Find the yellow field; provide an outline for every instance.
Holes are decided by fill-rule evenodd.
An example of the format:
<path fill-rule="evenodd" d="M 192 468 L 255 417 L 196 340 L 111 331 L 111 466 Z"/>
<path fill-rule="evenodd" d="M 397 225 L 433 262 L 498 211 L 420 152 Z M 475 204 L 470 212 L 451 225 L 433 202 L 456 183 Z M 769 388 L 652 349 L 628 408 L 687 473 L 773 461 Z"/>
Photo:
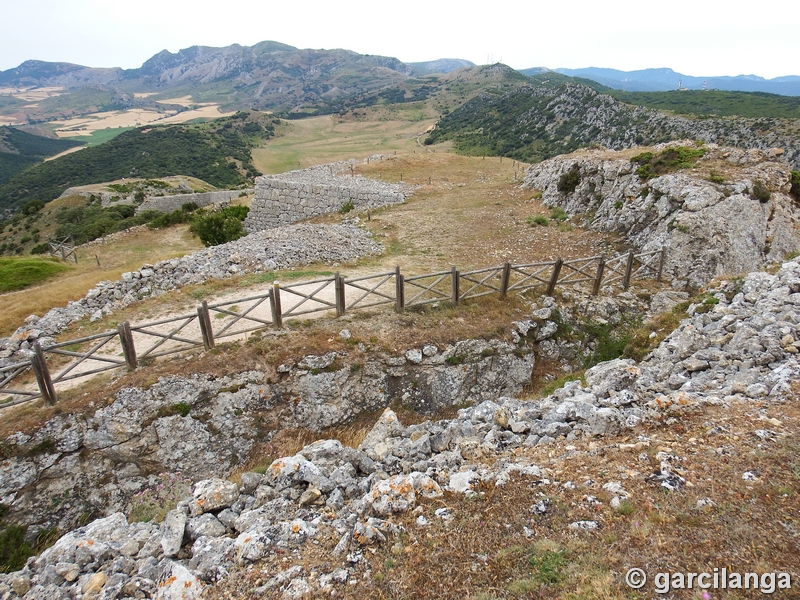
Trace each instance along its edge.
<path fill-rule="evenodd" d="M 181 123 L 200 118 L 214 119 L 234 114 L 233 112 L 221 113 L 217 104 L 207 104 L 192 110 L 177 112 L 173 110 L 168 110 L 161 112 L 150 109 L 130 109 L 122 111 L 109 111 L 53 122 L 56 127 L 55 133 L 62 138 L 85 136 L 95 131 L 106 129 L 143 126 L 149 124 L 172 124 Z"/>
<path fill-rule="evenodd" d="M 437 121 L 432 117 L 412 121 L 399 119 L 374 121 L 344 120 L 335 115 L 317 117 L 290 122 L 279 131 L 280 136 L 272 140 L 264 147 L 252 151 L 254 165 L 263 173 L 278 173 L 351 158 L 364 158 L 377 154 L 401 154 L 428 153 L 427 149 L 420 145 L 417 138 Z M 444 145 L 437 146 L 439 153 L 448 147 Z"/>

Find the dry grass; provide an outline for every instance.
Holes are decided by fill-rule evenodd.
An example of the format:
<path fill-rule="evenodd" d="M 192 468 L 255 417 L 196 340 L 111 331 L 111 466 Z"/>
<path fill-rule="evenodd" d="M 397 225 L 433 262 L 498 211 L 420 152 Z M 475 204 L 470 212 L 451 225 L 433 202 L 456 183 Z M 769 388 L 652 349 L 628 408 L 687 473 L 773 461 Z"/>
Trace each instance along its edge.
<path fill-rule="evenodd" d="M 800 528 L 800 453 L 800 408 L 795 397 L 791 403 L 774 406 L 751 401 L 727 407 L 687 407 L 645 430 L 651 441 L 636 446 L 636 437 L 576 441 L 569 447 L 562 441 L 547 447 L 512 452 L 512 459 L 524 454 L 547 471 L 548 485 L 531 478 L 515 478 L 505 486 L 481 485 L 476 499 L 448 493 L 440 500 L 422 500 L 422 513 L 433 523 L 422 530 L 415 525 L 416 514 L 403 514 L 390 519 L 407 530 L 400 538 L 366 550 L 363 559 L 354 567 L 356 585 L 337 586 L 337 598 L 445 599 L 555 598 L 571 600 L 641 598 L 653 597 L 652 579 L 657 572 L 712 572 L 715 567 L 744 572 L 789 572 L 798 577 L 798 532 Z M 253 568 L 239 571 L 207 594 L 208 598 L 241 598 L 277 572 L 298 563 L 308 572 L 328 572 L 340 566 L 352 566 L 330 554 L 339 537 L 323 528 L 319 547 L 308 543 L 296 554 L 275 554 Z M 645 479 L 658 465 L 655 455 L 661 450 L 681 457 L 679 467 L 688 484 L 672 493 Z M 640 593 L 627 588 L 623 576 L 632 566 L 646 570 L 651 581 Z M 611 495 L 600 487 L 608 481 L 620 481 L 630 497 L 617 511 L 609 506 Z M 711 598 L 761 598 L 751 591 L 711 591 Z M 569 530 L 568 525 L 578 520 L 596 520 L 601 527 L 595 532 Z M 758 441 L 751 432 L 766 427 L 783 435 L 773 441 Z M 443 505 L 451 509 L 454 518 L 444 522 L 432 513 Z M 543 498 L 548 504 L 546 515 L 535 514 L 530 508 Z M 658 597 L 700 598 L 699 590 Z M 716 505 L 698 510 L 696 501 L 709 497 Z M 757 482 L 742 481 L 745 470 L 758 474 Z M 710 429 L 718 424 L 726 429 L 717 436 Z M 577 490 L 563 487 L 566 481 L 575 482 Z M 587 501 L 587 495 L 595 496 L 601 504 Z M 311 597 L 330 597 L 321 591 Z M 764 424 L 767 417 L 781 421 Z M 533 533 L 526 538 L 524 526 Z"/>
<path fill-rule="evenodd" d="M 371 118 L 355 118 L 350 114 L 346 116 L 331 115 L 293 121 L 282 125 L 277 129 L 278 136 L 263 147 L 252 150 L 253 164 L 263 173 L 279 173 L 325 163 L 357 158 L 361 159 L 377 154 L 409 154 L 426 151 L 417 143 L 417 139 L 437 118 L 420 111 L 418 120 L 416 115 L 401 112 L 397 114 L 382 113 Z"/>
<path fill-rule="evenodd" d="M 56 306 L 65 306 L 68 301 L 78 300 L 100 281 L 119 279 L 123 272 L 137 270 L 144 264 L 186 255 L 203 247 L 198 239 L 193 237 L 186 226 L 176 226 L 165 230 L 150 230 L 143 228 L 133 236 L 121 236 L 109 244 L 86 246 L 78 249 L 78 263 L 67 273 L 38 286 L 24 290 L 0 295 L 0 335 L 8 335 L 21 325 L 25 317 L 31 314 L 41 315 Z M 100 262 L 99 267 L 95 255 Z"/>

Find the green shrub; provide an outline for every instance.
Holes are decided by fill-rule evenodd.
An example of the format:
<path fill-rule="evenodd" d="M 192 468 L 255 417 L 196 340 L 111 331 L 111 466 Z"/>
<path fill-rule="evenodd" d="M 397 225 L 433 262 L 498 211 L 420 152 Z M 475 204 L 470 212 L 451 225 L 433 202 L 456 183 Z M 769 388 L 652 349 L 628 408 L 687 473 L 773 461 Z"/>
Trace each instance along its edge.
<path fill-rule="evenodd" d="M 693 148 L 682 146 L 665 150 L 657 154 L 650 152 L 645 152 L 631 158 L 631 162 L 641 165 L 635 170 L 640 179 L 650 179 L 668 173 L 695 166 L 697 160 L 706 154 L 707 150 L 703 148 Z"/>
<path fill-rule="evenodd" d="M 547 226 L 549 222 L 547 217 L 543 215 L 536 215 L 528 217 L 527 222 L 530 226 L 536 225 L 543 226 Z"/>
<path fill-rule="evenodd" d="M 550 215 L 550 219 L 560 223 L 568 219 L 568 214 L 560 207 L 554 207 L 551 211 Z"/>
<path fill-rule="evenodd" d="M 560 176 L 557 187 L 558 191 L 565 195 L 567 195 L 575 191 L 581 181 L 580 167 L 576 164 L 573 164 L 571 168 Z"/>
<path fill-rule="evenodd" d="M 791 171 L 791 188 L 790 193 L 794 195 L 796 199 L 800 200 L 800 171 Z"/>
<path fill-rule="evenodd" d="M 352 211 L 355 207 L 353 202 L 352 199 L 350 199 L 342 205 L 338 211 L 342 214 L 346 214 Z"/>
<path fill-rule="evenodd" d="M 725 177 L 715 171 L 711 171 L 708 178 L 711 182 L 719 184 L 723 184 L 726 180 Z"/>
<path fill-rule="evenodd" d="M 192 220 L 190 227 L 191 232 L 198 236 L 205 246 L 212 246 L 221 244 L 241 238 L 246 234 L 242 222 L 250 209 L 243 206 L 231 206 L 217 212 L 199 215 Z"/>
<path fill-rule="evenodd" d="M 771 193 L 763 182 L 759 180 L 754 180 L 753 185 L 752 192 L 752 196 L 756 199 L 763 203 L 769 201 L 771 197 Z"/>

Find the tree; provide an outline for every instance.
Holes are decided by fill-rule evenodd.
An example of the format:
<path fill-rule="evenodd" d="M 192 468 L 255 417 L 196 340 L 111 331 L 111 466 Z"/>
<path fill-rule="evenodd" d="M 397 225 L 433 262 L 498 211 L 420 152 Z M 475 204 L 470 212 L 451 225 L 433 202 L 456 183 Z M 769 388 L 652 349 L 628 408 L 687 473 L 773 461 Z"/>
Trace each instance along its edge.
<path fill-rule="evenodd" d="M 192 233 L 198 236 L 205 246 L 214 246 L 241 238 L 246 234 L 242 225 L 242 221 L 246 216 L 249 209 L 245 207 L 236 206 L 227 208 L 215 213 L 198 215 L 192 222 L 190 226 Z"/>

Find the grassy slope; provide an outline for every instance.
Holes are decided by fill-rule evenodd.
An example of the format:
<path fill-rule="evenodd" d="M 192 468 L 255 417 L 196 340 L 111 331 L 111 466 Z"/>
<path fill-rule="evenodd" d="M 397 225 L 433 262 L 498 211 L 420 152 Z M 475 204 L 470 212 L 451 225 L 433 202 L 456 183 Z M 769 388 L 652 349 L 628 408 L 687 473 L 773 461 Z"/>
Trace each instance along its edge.
<path fill-rule="evenodd" d="M 65 305 L 69 300 L 76 300 L 84 296 L 88 290 L 101 281 L 118 279 L 123 272 L 139 269 L 144 264 L 181 256 L 203 248 L 202 243 L 190 234 L 186 225 L 179 225 L 165 230 L 142 230 L 130 235 L 120 234 L 110 243 L 77 249 L 78 263 L 64 273 L 28 289 L 0 295 L 0 335 L 7 335 L 14 331 L 29 314 L 43 314 L 52 307 Z"/>
<path fill-rule="evenodd" d="M 68 265 L 56 259 L 37 257 L 0 257 L 0 293 L 23 289 L 42 282 L 68 270 Z"/>

